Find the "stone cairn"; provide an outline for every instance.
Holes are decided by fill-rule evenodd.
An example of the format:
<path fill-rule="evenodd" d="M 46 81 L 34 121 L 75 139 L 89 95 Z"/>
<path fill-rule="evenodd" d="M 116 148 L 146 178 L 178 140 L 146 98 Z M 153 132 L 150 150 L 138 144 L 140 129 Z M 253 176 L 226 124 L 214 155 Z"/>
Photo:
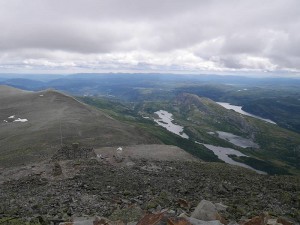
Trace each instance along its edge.
<path fill-rule="evenodd" d="M 52 158 L 54 160 L 69 160 L 80 159 L 96 157 L 96 155 L 93 148 L 81 148 L 78 143 L 73 143 L 72 146 L 62 146 L 56 153 Z"/>

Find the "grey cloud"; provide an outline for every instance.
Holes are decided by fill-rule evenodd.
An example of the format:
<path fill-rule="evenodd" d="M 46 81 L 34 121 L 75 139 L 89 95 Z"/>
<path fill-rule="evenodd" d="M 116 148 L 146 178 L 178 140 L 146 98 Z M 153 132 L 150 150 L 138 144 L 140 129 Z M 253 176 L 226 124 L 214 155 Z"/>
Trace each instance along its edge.
<path fill-rule="evenodd" d="M 149 68 L 171 68 L 201 69 L 201 65 L 214 65 L 216 70 L 237 69 L 293 69 L 300 70 L 299 58 L 300 54 L 300 2 L 296 0 L 228 0 L 224 1 L 210 0 L 167 0 L 161 1 L 153 0 L 29 0 L 25 2 L 21 0 L 0 0 L 0 57 L 2 65 L 14 63 L 18 65 L 29 59 L 39 59 L 43 66 L 53 64 L 43 62 L 47 61 L 63 65 L 65 61 L 84 67 L 108 64 L 115 68 L 127 63 L 130 68 L 140 69 L 145 65 Z M 184 54 L 182 61 L 180 61 L 180 54 Z M 160 62 L 165 60 L 167 64 L 163 65 Z"/>

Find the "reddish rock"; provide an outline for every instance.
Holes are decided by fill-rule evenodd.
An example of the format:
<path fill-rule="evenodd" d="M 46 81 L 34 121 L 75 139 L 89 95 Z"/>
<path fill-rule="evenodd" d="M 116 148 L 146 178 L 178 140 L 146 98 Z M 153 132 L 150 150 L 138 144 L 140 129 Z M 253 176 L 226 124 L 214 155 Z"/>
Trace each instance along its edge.
<path fill-rule="evenodd" d="M 229 222 L 225 219 L 218 213 L 216 215 L 216 220 L 219 220 L 222 224 L 227 225 Z"/>
<path fill-rule="evenodd" d="M 146 215 L 139 221 L 137 225 L 155 225 L 159 223 L 163 218 L 165 213 L 163 212 L 164 213 L 154 214 L 150 214 Z"/>
<path fill-rule="evenodd" d="M 254 217 L 251 219 L 243 223 L 243 225 L 264 225 L 262 218 L 258 216 Z"/>
<path fill-rule="evenodd" d="M 190 209 L 191 206 L 189 202 L 184 199 L 180 198 L 179 200 L 178 198 L 178 203 L 180 207 L 186 209 Z"/>
<path fill-rule="evenodd" d="M 259 216 L 254 217 L 251 219 L 241 224 L 246 225 L 266 225 L 268 220 L 271 217 L 266 213 L 264 213 Z"/>
<path fill-rule="evenodd" d="M 190 223 L 187 219 L 183 218 L 168 218 L 167 223 L 167 225 L 192 225 L 192 223 Z"/>

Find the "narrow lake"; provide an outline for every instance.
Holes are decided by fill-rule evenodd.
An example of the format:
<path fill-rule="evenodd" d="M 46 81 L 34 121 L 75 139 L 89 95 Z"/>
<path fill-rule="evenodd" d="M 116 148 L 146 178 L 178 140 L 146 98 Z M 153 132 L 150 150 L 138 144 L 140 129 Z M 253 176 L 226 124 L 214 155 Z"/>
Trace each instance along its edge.
<path fill-rule="evenodd" d="M 238 106 L 230 104 L 231 103 L 223 102 L 215 102 L 218 104 L 222 106 L 227 109 L 231 109 L 234 110 L 234 111 L 244 115 L 250 116 L 273 124 L 277 124 L 274 121 L 260 117 L 242 110 L 242 106 Z"/>
<path fill-rule="evenodd" d="M 159 125 L 165 128 L 169 131 L 177 135 L 178 135 L 183 138 L 189 139 L 189 136 L 183 132 L 183 127 L 179 125 L 175 124 L 172 121 L 174 120 L 172 114 L 168 112 L 163 110 L 160 110 L 154 113 L 157 114 L 159 118 L 160 119 L 154 119 L 155 122 Z"/>
<path fill-rule="evenodd" d="M 249 139 L 235 135 L 231 133 L 219 131 L 216 131 L 216 132 L 218 135 L 218 137 L 224 140 L 228 141 L 233 144 L 240 147 L 244 148 L 251 147 L 255 148 L 259 148 L 259 145 L 254 142 L 250 139 Z"/>
<path fill-rule="evenodd" d="M 218 158 L 226 163 L 233 165 L 235 165 L 250 169 L 260 174 L 267 174 L 266 172 L 260 171 L 253 168 L 243 163 L 242 163 L 235 161 L 229 157 L 229 155 L 242 156 L 246 156 L 246 157 L 248 156 L 234 149 L 230 148 L 221 147 L 207 144 L 200 143 L 196 141 L 195 143 L 204 145 L 205 147 L 214 152 L 215 155 L 219 157 Z"/>

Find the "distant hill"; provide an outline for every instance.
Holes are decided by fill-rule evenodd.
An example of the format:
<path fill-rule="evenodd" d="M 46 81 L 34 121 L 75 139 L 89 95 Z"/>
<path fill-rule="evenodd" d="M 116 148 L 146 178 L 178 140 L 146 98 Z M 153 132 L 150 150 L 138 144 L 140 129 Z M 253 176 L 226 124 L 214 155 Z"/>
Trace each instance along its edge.
<path fill-rule="evenodd" d="M 111 99 L 116 99 L 129 102 L 156 101 L 161 101 L 170 100 L 182 93 L 190 93 L 209 98 L 215 101 L 226 102 L 236 105 L 242 106 L 246 112 L 270 119 L 282 127 L 300 133 L 300 79 L 295 77 L 254 77 L 210 75 L 199 74 L 195 75 L 187 74 L 178 75 L 180 74 L 131 73 L 86 73 L 82 74 L 59 75 L 55 74 L 0 74 L 0 85 L 7 85 L 26 90 L 36 91 L 51 88 L 78 96 L 91 96 L 98 97 L 104 96 Z"/>
<path fill-rule="evenodd" d="M 299 174 L 300 168 L 299 159 L 300 161 L 300 135 L 274 124 L 229 110 L 221 106 L 209 98 L 201 97 L 194 94 L 186 93 L 182 93 L 171 101 L 151 102 L 146 102 L 138 106 L 141 114 L 147 117 L 154 117 L 156 111 L 161 110 L 165 110 L 172 113 L 175 123 L 184 127 L 184 132 L 188 135 L 191 142 L 208 144 L 216 147 L 231 148 L 243 153 L 248 157 L 242 156 L 236 157 L 229 153 L 229 157 L 235 161 L 244 163 L 258 170 L 265 171 L 270 174 L 280 174 L 295 173 Z M 221 151 L 219 149 L 214 151 Z"/>
<path fill-rule="evenodd" d="M 43 82 L 38 80 L 34 80 L 22 78 L 16 78 L 12 79 L 9 79 L 1 81 L 0 79 L 0 84 L 5 85 L 11 86 L 22 89 L 27 90 L 38 90 L 45 86 L 47 84 Z"/>
<path fill-rule="evenodd" d="M 16 165 L 29 162 L 41 158 L 46 157 L 51 154 L 59 148 L 62 140 L 63 144 L 70 144 L 74 142 L 78 142 L 82 145 L 95 147 L 110 146 L 118 146 L 138 144 L 147 144 L 160 143 L 160 141 L 144 131 L 133 126 L 116 120 L 97 109 L 82 103 L 71 97 L 57 91 L 51 90 L 36 92 L 25 91 L 6 86 L 0 86 L 0 165 Z"/>

